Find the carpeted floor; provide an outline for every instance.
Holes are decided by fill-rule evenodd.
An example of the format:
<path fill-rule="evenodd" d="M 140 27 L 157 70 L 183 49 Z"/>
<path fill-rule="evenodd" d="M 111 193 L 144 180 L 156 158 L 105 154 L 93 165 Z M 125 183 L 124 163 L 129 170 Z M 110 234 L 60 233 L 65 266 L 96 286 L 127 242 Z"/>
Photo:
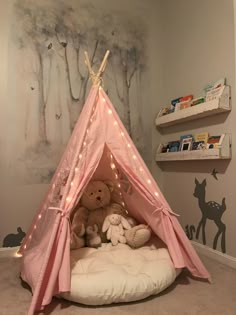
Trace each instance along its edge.
<path fill-rule="evenodd" d="M 87 307 L 82 305 L 70 303 L 62 300 L 54 299 L 52 303 L 41 314 L 50 315 L 48 314 L 73 315 L 77 314 L 82 315 L 126 315 L 130 314 L 141 315 L 204 315 L 236 315 L 236 270 L 225 266 L 214 261 L 206 257 L 201 257 L 212 276 L 213 280 L 213 284 L 195 280 L 190 277 L 187 272 L 182 273 L 173 285 L 158 296 L 153 297 L 134 303 L 121 304 L 102 307 Z M 0 315 L 26 315 L 31 299 L 31 294 L 27 289 L 23 287 L 19 278 L 20 258 L 15 258 L 0 258 Z"/>

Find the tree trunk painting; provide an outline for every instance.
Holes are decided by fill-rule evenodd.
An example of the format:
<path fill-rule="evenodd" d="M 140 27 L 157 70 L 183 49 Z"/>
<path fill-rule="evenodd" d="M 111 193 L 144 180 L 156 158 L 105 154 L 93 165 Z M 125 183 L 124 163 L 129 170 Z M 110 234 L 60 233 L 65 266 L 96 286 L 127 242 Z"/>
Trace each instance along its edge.
<path fill-rule="evenodd" d="M 76 122 L 85 102 L 91 84 L 88 71 L 84 61 L 84 51 L 87 50 L 93 67 L 96 71 L 107 49 L 110 49 L 111 53 L 104 78 L 110 78 L 105 83 L 105 89 L 112 97 L 112 101 L 130 135 L 138 148 L 142 151 L 142 145 L 145 141 L 137 135 L 137 130 L 143 130 L 143 121 L 137 103 L 137 97 L 140 103 L 140 86 L 137 86 L 137 77 L 141 78 L 146 67 L 142 62 L 145 51 L 145 26 L 142 21 L 121 11 L 113 14 L 111 10 L 98 8 L 89 1 L 76 4 L 71 0 L 67 1 L 62 0 L 55 4 L 53 0 L 36 2 L 32 0 L 14 0 L 14 20 L 11 32 L 12 49 L 16 49 L 14 54 L 21 53 L 24 59 L 24 50 L 30 51 L 28 66 L 23 70 L 24 82 L 28 82 L 29 87 L 25 87 L 24 99 L 15 97 L 14 101 L 25 110 L 20 113 L 22 123 L 23 137 L 16 133 L 15 138 L 21 144 L 22 152 L 14 156 L 12 163 L 16 169 L 25 168 L 25 177 L 17 179 L 26 183 L 45 183 L 49 182 Z M 139 96 L 134 97 L 134 93 Z"/>
<path fill-rule="evenodd" d="M 122 67 L 122 72 L 123 90 L 123 102 L 125 110 L 124 121 L 125 127 L 126 125 L 127 130 L 131 137 L 132 137 L 131 122 L 130 111 L 129 92 L 129 86 L 127 78 L 128 74 L 128 67 L 126 63 L 127 62 L 123 62 Z"/>
<path fill-rule="evenodd" d="M 44 84 L 43 65 L 43 60 L 41 54 L 39 54 L 39 64 L 38 77 L 39 97 L 39 140 L 46 143 L 47 141 L 46 122 L 46 107 L 47 97 L 45 100 L 44 93 Z"/>

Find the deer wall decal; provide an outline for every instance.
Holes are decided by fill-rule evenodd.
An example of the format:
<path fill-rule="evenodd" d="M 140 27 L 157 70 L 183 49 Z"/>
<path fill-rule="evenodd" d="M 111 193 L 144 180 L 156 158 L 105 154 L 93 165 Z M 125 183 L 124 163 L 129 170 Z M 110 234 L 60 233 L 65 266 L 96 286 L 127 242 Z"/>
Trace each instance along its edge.
<path fill-rule="evenodd" d="M 189 240 L 193 240 L 194 235 L 195 231 L 195 226 L 193 225 L 186 225 L 185 228 L 185 232 Z"/>
<path fill-rule="evenodd" d="M 206 240 L 205 229 L 207 219 L 214 221 L 214 222 L 218 228 L 218 230 L 215 236 L 213 243 L 213 249 L 216 249 L 219 236 L 221 235 L 221 249 L 224 254 L 226 251 L 226 240 L 225 242 L 226 225 L 220 220 L 223 214 L 226 209 L 225 198 L 222 199 L 222 204 L 216 203 L 218 202 L 212 201 L 206 202 L 205 198 L 206 190 L 206 180 L 205 178 L 201 184 L 195 177 L 195 185 L 196 183 L 194 194 L 193 194 L 198 200 L 199 207 L 202 213 L 202 217 L 198 225 L 196 233 L 196 239 L 200 238 L 199 237 L 200 230 L 202 227 L 202 240 L 204 245 L 206 244 Z"/>

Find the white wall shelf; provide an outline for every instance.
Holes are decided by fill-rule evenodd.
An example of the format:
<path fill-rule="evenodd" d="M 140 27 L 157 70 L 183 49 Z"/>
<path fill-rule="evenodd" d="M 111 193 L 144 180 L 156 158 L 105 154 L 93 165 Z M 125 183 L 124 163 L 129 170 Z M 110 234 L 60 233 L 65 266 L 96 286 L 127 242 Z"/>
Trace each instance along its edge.
<path fill-rule="evenodd" d="M 220 147 L 221 148 L 213 149 L 194 150 L 186 151 L 170 152 L 162 153 L 162 150 L 163 144 L 160 144 L 157 150 L 156 157 L 156 161 L 158 162 L 169 161 L 192 160 L 202 160 L 231 159 L 231 135 L 229 134 L 225 134 L 223 141 Z"/>
<path fill-rule="evenodd" d="M 162 116 L 160 111 L 157 116 L 155 122 L 157 127 L 167 127 L 176 124 L 209 116 L 229 111 L 231 110 L 230 101 L 230 90 L 229 86 L 224 86 L 221 95 L 216 99 L 187 108 Z"/>

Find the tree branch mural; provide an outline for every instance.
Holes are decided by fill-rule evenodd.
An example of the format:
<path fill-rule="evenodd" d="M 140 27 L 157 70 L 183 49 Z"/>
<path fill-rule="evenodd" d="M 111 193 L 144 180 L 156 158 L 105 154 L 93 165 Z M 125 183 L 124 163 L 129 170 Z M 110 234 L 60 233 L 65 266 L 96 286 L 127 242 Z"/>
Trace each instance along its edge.
<path fill-rule="evenodd" d="M 32 167 L 38 163 L 32 156 L 40 155 L 39 148 L 45 159 L 45 169 L 48 168 L 48 174 L 53 174 L 52 161 L 57 147 L 65 146 L 78 118 L 86 99 L 89 83 L 89 75 L 84 60 L 84 50 L 88 51 L 92 65 L 95 69 L 100 63 L 105 51 L 110 48 L 111 54 L 106 74 L 109 79 L 106 89 L 113 92 L 117 100 L 112 100 L 131 137 L 134 137 L 142 128 L 142 118 L 133 97 L 135 89 L 140 93 L 137 83 L 145 68 L 143 61 L 145 52 L 144 48 L 145 28 L 140 21 L 122 13 L 113 14 L 100 10 L 87 2 L 85 5 L 80 4 L 77 8 L 71 6 L 68 2 L 60 0 L 56 4 L 52 1 L 44 1 L 37 3 L 31 0 L 15 0 L 14 12 L 18 31 L 13 30 L 14 38 L 18 51 L 27 52 L 29 57 L 28 67 L 24 69 L 24 75 L 29 78 L 29 89 L 34 95 L 34 104 L 29 99 L 25 104 L 24 146 L 27 153 L 23 160 L 32 159 Z M 135 144 L 141 150 L 145 141 L 140 137 Z M 29 130 L 35 130 L 31 135 L 30 143 L 28 137 Z M 34 110 L 34 114 L 29 113 Z"/>

